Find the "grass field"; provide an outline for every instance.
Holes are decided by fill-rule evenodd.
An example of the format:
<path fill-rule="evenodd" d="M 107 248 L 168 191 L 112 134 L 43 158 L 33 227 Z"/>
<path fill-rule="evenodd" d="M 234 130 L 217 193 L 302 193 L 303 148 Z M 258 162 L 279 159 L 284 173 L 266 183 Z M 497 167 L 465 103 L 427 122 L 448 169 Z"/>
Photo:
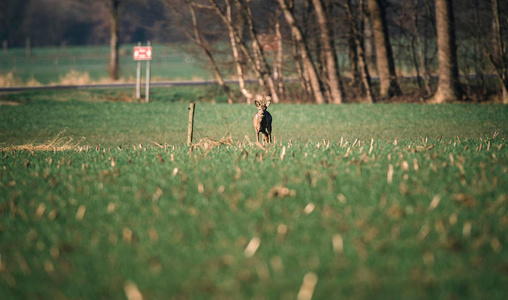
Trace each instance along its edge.
<path fill-rule="evenodd" d="M 108 81 L 109 46 L 68 46 L 66 47 L 44 47 L 31 49 L 31 55 L 27 55 L 24 48 L 13 48 L 0 53 L 0 86 L 15 86 L 40 84 L 45 85 L 49 84 L 76 85 Z M 151 65 L 151 73 L 152 79 L 157 81 L 168 80 L 215 79 L 208 62 L 196 45 L 192 43 L 181 43 L 177 44 L 153 44 L 153 59 Z M 119 53 L 120 73 L 120 80 L 134 82 L 136 77 L 136 68 L 137 64 L 132 57 L 133 44 L 121 45 Z M 229 46 L 215 46 L 220 52 L 214 56 L 219 65 L 223 76 L 229 79 L 234 72 L 231 65 L 232 57 L 227 57 Z M 414 75 L 412 59 L 400 55 L 397 66 L 399 75 Z M 349 58 L 347 54 L 347 44 L 341 44 L 337 53 L 342 74 L 349 74 Z M 290 48 L 286 48 L 284 71 L 286 77 L 297 77 L 292 60 L 292 54 Z M 404 47 L 399 52 L 407 54 L 409 50 Z M 145 66 L 143 61 L 142 68 L 142 77 L 144 78 Z M 371 72 L 371 76 L 375 76 L 375 67 Z"/>
<path fill-rule="evenodd" d="M 221 92 L 214 87 L 190 88 L 152 88 L 152 103 L 123 103 L 124 99 L 132 100 L 133 89 L 108 90 L 42 91 L 0 95 L 0 101 L 12 104 L 22 103 L 23 105 L 0 105 L 0 138 L 3 145 L 22 144 L 33 141 L 42 142 L 52 138 L 65 129 L 67 135 L 78 139 L 85 138 L 84 144 L 110 146 L 154 143 L 181 144 L 186 142 L 189 100 L 197 102 L 195 123 L 197 140 L 205 137 L 220 138 L 229 131 L 235 141 L 243 141 L 246 134 L 253 139 L 252 118 L 256 111 L 255 107 L 244 104 L 231 105 L 223 104 L 226 100 Z M 506 138 L 508 107 L 501 105 L 480 105 L 458 104 L 441 106 L 404 104 L 382 105 L 369 105 L 351 104 L 340 106 L 327 105 L 321 106 L 302 104 L 290 105 L 282 104 L 270 106 L 270 111 L 277 116 L 274 122 L 274 135 L 280 141 L 320 142 L 324 139 L 338 141 L 341 137 L 353 140 L 357 138 L 368 141 L 372 138 L 376 140 L 414 140 L 427 137 L 432 139 L 447 138 L 485 138 L 499 132 L 501 138 Z"/>
<path fill-rule="evenodd" d="M 52 84 L 61 82 L 63 77 L 72 71 L 89 74 L 89 81 L 98 81 L 108 77 L 109 47 L 105 46 L 93 46 L 77 47 L 56 47 L 34 48 L 31 56 L 27 56 L 23 48 L 10 49 L 8 53 L 0 53 L 0 76 L 11 72 L 22 84 L 32 79 L 42 84 Z M 152 80 L 188 80 L 197 78 L 209 80 L 212 76 L 205 68 L 200 67 L 193 57 L 187 54 L 185 45 L 153 45 L 154 58 L 151 64 L 151 72 Z M 132 50 L 134 45 L 122 45 L 120 52 L 120 76 L 125 80 L 135 81 L 137 64 L 132 57 Z M 143 62 L 142 67 L 142 75 L 144 79 L 145 65 Z"/>
<path fill-rule="evenodd" d="M 403 299 L 484 299 L 506 299 L 508 295 L 508 217 L 506 129 L 508 125 L 508 106 L 499 105 L 425 105 L 403 104 L 321 106 L 285 104 L 271 106 L 276 143 L 263 149 L 249 142 L 255 140 L 251 122 L 255 106 L 213 104 L 198 95 L 196 107 L 196 147 L 191 151 L 185 145 L 190 90 L 160 90 L 155 101 L 147 104 L 115 102 L 123 91 L 20 93 L 0 96 L 0 101 L 14 105 L 0 105 L 0 293 L 3 299 L 134 299 L 139 292 L 146 299 L 310 299 Z M 49 151 L 35 150 L 46 145 Z"/>

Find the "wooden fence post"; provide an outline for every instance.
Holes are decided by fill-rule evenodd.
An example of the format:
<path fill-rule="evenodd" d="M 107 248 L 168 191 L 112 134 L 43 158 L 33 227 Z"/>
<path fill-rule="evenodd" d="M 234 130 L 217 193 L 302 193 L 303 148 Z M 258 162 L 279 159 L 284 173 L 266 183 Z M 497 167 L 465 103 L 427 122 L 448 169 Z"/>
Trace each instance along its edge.
<path fill-rule="evenodd" d="M 193 133 L 194 111 L 195 113 L 195 103 L 190 103 L 189 112 L 188 132 L 188 136 L 187 145 L 190 146 L 192 145 Z"/>

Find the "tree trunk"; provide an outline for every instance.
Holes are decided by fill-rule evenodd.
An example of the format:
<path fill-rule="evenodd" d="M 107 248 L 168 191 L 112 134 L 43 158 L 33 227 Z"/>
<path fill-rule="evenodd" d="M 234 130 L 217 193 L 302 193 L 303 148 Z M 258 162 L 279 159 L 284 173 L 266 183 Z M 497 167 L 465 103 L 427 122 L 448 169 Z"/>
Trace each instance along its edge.
<path fill-rule="evenodd" d="M 361 77 L 359 69 L 359 61 L 356 43 L 355 30 L 352 28 L 353 26 L 352 22 L 349 21 L 347 27 L 348 25 L 348 36 L 347 40 L 348 44 L 348 51 L 350 67 L 350 71 L 352 80 L 350 84 L 351 87 L 356 88 L 360 86 L 361 82 Z"/>
<path fill-rule="evenodd" d="M 492 26 L 492 43 L 490 48 L 489 57 L 491 62 L 494 66 L 496 71 L 497 76 L 500 82 L 502 90 L 502 100 L 503 104 L 508 104 L 508 60 L 505 48 L 503 44 L 500 22 L 498 0 L 491 0 L 491 6 L 493 15 Z"/>
<path fill-rule="evenodd" d="M 422 45 L 419 28 L 417 4 L 418 4 L 418 0 L 414 0 L 414 7 L 413 5 L 414 13 L 413 27 L 415 38 L 415 44 L 416 49 L 413 49 L 416 51 L 415 64 L 417 71 L 421 68 L 423 83 L 427 94 L 429 95 L 431 94 L 430 81 L 430 75 L 428 69 L 427 60 L 425 56 L 426 52 L 423 45 Z M 420 81 L 420 74 L 417 74 L 419 83 Z"/>
<path fill-rule="evenodd" d="M 350 29 L 353 35 L 358 59 L 358 66 L 360 70 L 362 84 L 365 92 L 366 98 L 367 103 L 375 103 L 375 98 L 372 89 L 371 79 L 369 74 L 364 46 L 361 40 L 361 36 L 359 32 L 359 28 L 351 9 L 351 0 L 347 0 L 345 5 L 346 13 L 350 25 Z M 363 0 L 360 0 L 360 17 L 358 18 L 363 18 L 363 13 L 361 8 L 363 5 Z"/>
<path fill-rule="evenodd" d="M 217 1 L 218 0 L 209 0 L 211 7 L 222 20 L 227 27 L 230 32 L 233 33 L 237 46 L 243 53 L 248 62 L 249 65 L 254 72 L 261 86 L 265 85 L 264 84 L 264 76 L 261 70 L 257 67 L 254 59 L 249 51 L 243 38 L 241 34 L 235 28 L 233 23 L 229 21 L 227 17 L 227 13 L 223 12 Z"/>
<path fill-rule="evenodd" d="M 216 78 L 219 84 L 228 97 L 228 103 L 231 104 L 233 103 L 229 87 L 224 81 L 223 78 L 207 44 L 203 40 L 201 36 L 199 28 L 195 10 L 192 3 L 189 0 L 188 3 L 192 19 L 194 34 L 196 43 L 204 52 L 210 62 L 214 72 Z"/>
<path fill-rule="evenodd" d="M 270 91 L 271 96 L 274 103 L 279 103 L 279 99 L 276 85 L 272 76 L 272 72 L 266 60 L 266 58 L 260 45 L 257 37 L 257 33 L 255 28 L 252 14 L 248 2 L 245 6 L 240 0 L 236 0 L 239 4 L 244 10 L 250 34 L 253 41 L 253 49 L 254 57 L 261 73 L 264 81 L 268 82 L 268 87 Z"/>
<path fill-rule="evenodd" d="M 386 98 L 401 94 L 397 81 L 392 50 L 389 38 L 388 29 L 385 12 L 385 4 L 379 0 L 368 0 L 368 6 L 370 14 L 374 38 L 376 50 L 377 66 L 380 83 L 380 95 L 382 98 Z"/>
<path fill-rule="evenodd" d="M 375 51 L 373 43 L 373 39 L 372 26 L 368 9 L 365 6 L 363 0 L 361 0 L 359 5 L 360 9 L 360 15 L 362 19 L 358 21 L 360 21 L 362 25 L 359 29 L 363 37 L 362 39 L 367 65 L 370 69 L 376 69 L 375 62 Z M 351 3 L 348 5 L 351 6 Z"/>
<path fill-rule="evenodd" d="M 229 29 L 229 33 L 230 41 L 237 71 L 238 78 L 240 90 L 247 100 L 247 104 L 251 104 L 252 95 L 245 87 L 245 83 L 243 71 L 243 68 L 240 61 L 238 48 L 234 32 L 233 30 Z M 231 11 L 231 6 L 229 0 L 226 0 L 227 10 L 227 18 L 229 22 L 234 23 L 232 18 Z"/>
<path fill-rule="evenodd" d="M 275 30 L 277 39 L 277 53 L 274 65 L 274 69 L 275 69 L 277 73 L 276 77 L 274 73 L 274 78 L 276 81 L 278 87 L 278 91 L 281 97 L 282 96 L 283 98 L 284 90 L 284 86 L 283 82 L 284 78 L 283 73 L 283 51 L 282 34 L 280 30 L 280 24 L 279 17 L 282 13 L 278 10 L 277 15 L 276 13 L 277 18 L 275 26 Z"/>
<path fill-rule="evenodd" d="M 244 10 L 251 36 L 253 38 L 254 58 L 249 52 L 245 42 L 236 30 L 233 24 L 228 20 L 227 15 L 221 8 L 216 0 L 209 0 L 211 7 L 223 21 L 230 31 L 232 31 L 236 40 L 237 44 L 245 55 L 250 65 L 254 71 L 259 82 L 263 86 L 265 81 L 268 83 L 272 98 L 274 102 L 279 102 L 279 101 L 275 85 L 273 79 L 270 75 L 269 69 L 264 56 L 257 40 L 252 18 L 252 14 L 250 13 L 250 9 L 238 0 L 237 3 L 242 10 Z"/>
<path fill-rule="evenodd" d="M 291 42 L 292 40 L 292 50 L 293 60 L 295 61 L 295 65 L 299 79 L 300 86 L 308 93 L 308 95 L 312 94 L 312 90 L 310 86 L 310 84 L 305 72 L 301 59 L 301 55 L 299 55 L 298 48 L 298 44 L 294 36 L 292 34 Z"/>
<path fill-rule="evenodd" d="M 280 6 L 284 13 L 285 18 L 291 29 L 291 32 L 297 43 L 302 61 L 308 73 L 312 89 L 315 99 L 318 104 L 322 104 L 326 102 L 321 91 L 321 86 L 318 78 L 314 64 L 311 58 L 308 50 L 306 41 L 303 36 L 301 31 L 297 24 L 296 20 L 292 12 L 288 7 L 284 0 L 277 0 Z"/>
<path fill-rule="evenodd" d="M 119 76 L 119 54 L 118 56 L 119 48 L 119 0 L 111 0 L 110 3 L 109 15 L 110 19 L 110 52 L 109 75 L 112 80 L 118 80 Z"/>
<path fill-rule="evenodd" d="M 438 71 L 439 75 L 438 87 L 433 100 L 436 103 L 443 103 L 457 101 L 460 97 L 460 93 L 458 75 L 458 68 L 456 52 L 453 11 L 452 0 L 435 0 L 436 27 L 437 33 L 437 40 L 439 67 Z"/>
<path fill-rule="evenodd" d="M 322 46 L 322 50 L 325 57 L 326 65 L 326 71 L 332 99 L 332 103 L 339 104 L 343 103 L 344 93 L 341 85 L 339 72 L 334 45 L 333 36 L 330 34 L 332 26 L 329 21 L 322 0 L 312 0 L 315 10 L 320 31 L 320 41 Z"/>

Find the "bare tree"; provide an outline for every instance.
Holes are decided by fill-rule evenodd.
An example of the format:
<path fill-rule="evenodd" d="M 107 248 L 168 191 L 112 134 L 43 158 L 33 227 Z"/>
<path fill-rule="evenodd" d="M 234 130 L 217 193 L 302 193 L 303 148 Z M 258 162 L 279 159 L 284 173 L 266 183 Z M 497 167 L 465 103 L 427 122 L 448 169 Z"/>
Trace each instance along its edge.
<path fill-rule="evenodd" d="M 283 73 L 283 39 L 282 34 L 280 28 L 280 22 L 279 18 L 282 13 L 279 7 L 277 10 L 275 27 L 275 31 L 277 42 L 277 54 L 274 65 L 274 79 L 276 80 L 280 96 L 284 96 L 284 86 L 283 82 L 284 78 Z"/>
<path fill-rule="evenodd" d="M 252 45 L 255 60 L 257 67 L 258 65 L 259 73 L 262 75 L 263 81 L 267 81 L 270 94 L 274 103 L 278 103 L 280 101 L 279 98 L 276 84 L 272 75 L 273 73 L 269 64 L 268 64 L 262 48 L 259 42 L 258 38 L 258 34 L 255 26 L 254 25 L 254 19 L 248 1 L 245 5 L 241 0 L 236 0 L 239 4 L 243 11 L 245 16 L 248 29 L 252 39 Z"/>
<path fill-rule="evenodd" d="M 499 11 L 499 5 L 498 0 L 491 0 L 491 6 L 493 18 L 492 19 L 492 38 L 491 47 L 487 47 L 488 56 L 490 60 L 496 71 L 497 76 L 500 82 L 502 90 L 502 101 L 504 104 L 508 104 L 508 54 L 506 45 L 503 40 L 502 28 L 500 20 Z"/>
<path fill-rule="evenodd" d="M 401 92 L 397 82 L 394 60 L 388 32 L 388 28 L 386 18 L 385 3 L 381 0 L 368 0 L 368 5 L 372 26 L 376 50 L 377 68 L 380 81 L 380 96 L 383 98 L 391 97 L 396 95 L 400 95 Z"/>
<path fill-rule="evenodd" d="M 348 20 L 345 26 L 347 27 L 347 42 L 348 50 L 349 66 L 349 70 L 351 77 L 351 81 L 348 85 L 353 88 L 358 88 L 361 84 L 361 76 L 359 66 L 359 60 L 356 40 L 356 36 L 357 30 L 354 26 L 353 22 L 350 20 L 350 16 L 348 15 Z"/>
<path fill-rule="evenodd" d="M 412 27 L 413 25 L 412 46 L 412 51 L 414 60 L 414 64 L 417 72 L 417 79 L 421 89 L 424 85 L 427 94 L 431 95 L 429 67 L 425 55 L 426 50 L 422 41 L 420 29 L 421 24 L 420 17 L 418 13 L 418 4 L 419 0 L 414 0 L 413 5 L 413 11 L 414 13 Z M 421 79 L 423 79 L 423 83 L 422 85 Z M 422 74 L 419 74 L 421 70 Z"/>
<path fill-rule="evenodd" d="M 119 78 L 119 28 L 119 8 L 120 0 L 109 0 L 109 7 L 110 29 L 110 56 L 109 71 L 109 75 L 111 79 L 116 80 Z"/>
<path fill-rule="evenodd" d="M 301 55 L 299 54 L 298 45 L 295 39 L 293 37 L 291 40 L 292 52 L 292 56 L 295 63 L 295 65 L 301 88 L 309 95 L 313 94 L 312 93 L 312 90 L 310 82 L 308 78 L 308 75 L 304 68 L 303 63 L 301 59 Z"/>
<path fill-rule="evenodd" d="M 296 71 L 298 76 L 300 85 L 302 89 L 306 94 L 306 96 L 312 96 L 312 89 L 308 74 L 306 71 L 304 64 L 302 60 L 302 57 L 299 52 L 299 46 L 293 34 L 291 34 L 291 41 L 292 57 L 295 64 Z M 288 4 L 288 9 L 294 14 L 294 1 L 290 1 Z M 304 24 L 306 19 L 304 18 Z"/>
<path fill-rule="evenodd" d="M 452 0 L 435 0 L 436 27 L 437 31 L 437 42 L 438 50 L 439 70 L 438 68 L 439 76 L 438 87 L 433 99 L 434 103 L 442 103 L 455 101 L 460 98 L 460 92 L 458 74 L 458 66 L 457 62 L 455 38 L 454 23 Z"/>
<path fill-rule="evenodd" d="M 110 79 L 114 80 L 118 80 L 119 76 L 119 58 L 120 36 L 120 25 L 121 15 L 126 3 L 133 0 L 104 0 L 106 1 L 98 0 L 73 0 L 69 1 L 62 1 L 62 5 L 67 8 L 67 12 L 71 11 L 76 17 L 83 18 L 80 14 L 82 14 L 84 10 L 98 14 L 100 16 L 93 15 L 87 16 L 91 21 L 98 22 L 100 18 L 106 26 L 109 26 L 109 42 L 110 46 L 109 61 L 109 65 L 108 70 Z M 100 32 L 106 32 L 106 28 L 100 28 Z"/>
<path fill-rule="evenodd" d="M 302 60 L 303 65 L 305 66 L 305 70 L 309 77 L 310 85 L 316 101 L 319 105 L 325 103 L 325 99 L 322 92 L 320 82 L 316 70 L 316 68 L 313 62 L 307 47 L 307 41 L 305 40 L 301 30 L 298 25 L 295 17 L 292 11 L 284 0 L 276 0 L 284 13 L 286 21 L 290 26 L 292 35 L 298 48 L 300 56 Z"/>
<path fill-rule="evenodd" d="M 228 29 L 230 41 L 231 46 L 239 83 L 240 90 L 246 99 L 249 105 L 253 96 L 246 88 L 245 84 L 245 80 L 243 68 L 240 58 L 240 53 L 237 45 L 234 27 L 238 31 L 240 31 L 242 27 L 243 23 L 241 18 L 239 18 L 238 24 L 233 20 L 232 9 L 231 5 L 229 0 L 226 0 L 226 16 L 229 23 L 233 25 Z"/>
<path fill-rule="evenodd" d="M 199 27 L 195 9 L 193 4 L 189 0 L 185 0 L 188 4 L 192 19 L 195 42 L 202 49 L 209 61 L 212 67 L 215 76 L 219 84 L 228 97 L 228 103 L 231 104 L 233 103 L 229 87 L 224 81 L 222 76 L 209 48 L 205 40 L 201 35 Z"/>
<path fill-rule="evenodd" d="M 329 20 L 328 13 L 325 9 L 325 6 L 321 0 L 312 0 L 316 14 L 320 32 L 320 39 L 322 50 L 326 63 L 326 71 L 332 99 L 332 103 L 339 104 L 343 103 L 344 93 L 339 72 L 334 44 L 333 36 L 331 33 L 332 24 Z"/>
<path fill-rule="evenodd" d="M 361 77 L 361 81 L 363 86 L 367 103 L 374 103 L 375 99 L 374 95 L 372 91 L 372 87 L 370 75 L 368 69 L 364 45 L 362 41 L 361 26 L 359 26 L 354 14 L 352 8 L 351 0 L 347 0 L 344 5 L 345 10 L 349 25 L 349 29 L 353 37 L 354 43 L 356 47 L 355 51 L 357 54 L 356 58 L 358 59 L 358 66 L 360 70 Z M 360 0 L 359 11 L 359 15 L 358 19 L 362 22 L 363 16 L 363 0 Z"/>
<path fill-rule="evenodd" d="M 269 92 L 273 100 L 275 103 L 279 102 L 276 85 L 271 74 L 271 70 L 266 60 L 266 59 L 257 39 L 257 35 L 253 20 L 252 14 L 248 5 L 243 3 L 239 0 L 237 0 L 237 5 L 244 17 L 249 29 L 249 33 L 252 39 L 252 53 L 251 53 L 243 36 L 241 35 L 227 16 L 227 12 L 222 9 L 217 0 L 209 0 L 210 6 L 216 13 L 234 36 L 236 44 L 242 52 L 248 61 L 249 65 L 256 75 L 261 86 L 264 86 L 265 82 L 268 82 Z"/>

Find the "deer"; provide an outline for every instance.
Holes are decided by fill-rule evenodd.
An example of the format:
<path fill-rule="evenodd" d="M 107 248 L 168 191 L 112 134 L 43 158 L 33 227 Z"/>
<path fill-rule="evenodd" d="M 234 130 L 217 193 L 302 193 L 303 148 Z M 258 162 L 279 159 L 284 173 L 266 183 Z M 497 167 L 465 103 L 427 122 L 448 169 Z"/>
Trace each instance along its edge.
<path fill-rule="evenodd" d="M 259 101 L 264 97 L 258 96 L 256 101 L 254 102 L 258 110 L 253 119 L 254 128 L 256 133 L 256 140 L 259 145 L 259 133 L 263 133 L 263 144 L 265 144 L 265 139 L 269 143 L 273 142 L 271 136 L 272 128 L 272 116 L 267 110 L 271 103 L 270 97 L 265 97 L 265 100 L 263 104 Z"/>

